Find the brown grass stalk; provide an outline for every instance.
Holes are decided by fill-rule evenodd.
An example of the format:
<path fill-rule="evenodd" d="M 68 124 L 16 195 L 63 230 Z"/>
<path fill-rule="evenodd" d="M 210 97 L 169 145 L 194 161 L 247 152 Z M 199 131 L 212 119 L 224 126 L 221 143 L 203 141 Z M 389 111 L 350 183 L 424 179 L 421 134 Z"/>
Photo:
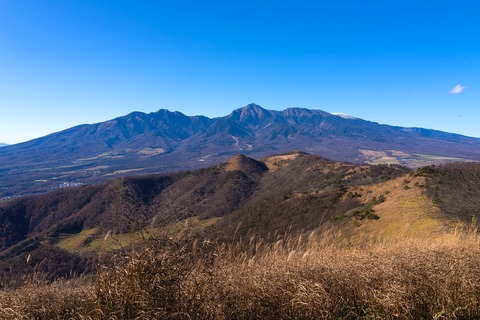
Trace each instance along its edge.
<path fill-rule="evenodd" d="M 274 243 L 269 243 L 253 238 L 244 243 L 226 244 L 197 240 L 193 242 L 157 241 L 140 250 L 116 256 L 114 263 L 101 265 L 94 282 L 85 280 L 59 281 L 50 284 L 33 282 L 19 289 L 0 291 L 0 319 L 252 319 L 476 319 L 480 317 L 480 240 L 474 231 L 447 234 L 433 238 L 359 244 L 337 243 L 338 235 L 325 233 L 320 237 L 314 233 L 300 237 L 285 238 Z"/>

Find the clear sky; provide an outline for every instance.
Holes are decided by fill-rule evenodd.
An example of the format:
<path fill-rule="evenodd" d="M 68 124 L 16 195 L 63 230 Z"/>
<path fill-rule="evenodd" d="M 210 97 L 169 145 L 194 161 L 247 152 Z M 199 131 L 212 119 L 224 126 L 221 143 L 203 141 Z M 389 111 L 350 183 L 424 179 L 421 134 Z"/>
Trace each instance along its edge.
<path fill-rule="evenodd" d="M 135 111 L 152 112 L 162 108 L 180 111 L 188 115 L 225 116 L 233 110 L 252 102 L 268 109 L 281 110 L 290 107 L 302 107 L 344 113 L 385 124 L 431 128 L 480 137 L 480 1 L 421 0 L 281 1 L 220 0 L 216 1 L 68 0 L 0 0 L 0 142 L 15 143 L 35 138 L 79 124 L 100 122 Z"/>

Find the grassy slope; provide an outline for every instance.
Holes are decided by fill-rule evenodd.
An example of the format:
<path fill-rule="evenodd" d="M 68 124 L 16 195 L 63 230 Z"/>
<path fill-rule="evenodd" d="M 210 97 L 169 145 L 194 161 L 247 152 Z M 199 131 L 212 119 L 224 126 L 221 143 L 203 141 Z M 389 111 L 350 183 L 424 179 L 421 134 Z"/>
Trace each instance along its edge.
<path fill-rule="evenodd" d="M 323 228 L 330 228 L 351 243 L 364 243 L 370 241 L 384 241 L 399 240 L 407 238 L 421 238 L 440 235 L 451 231 L 458 227 L 464 227 L 466 223 L 452 216 L 444 214 L 439 209 L 425 193 L 425 178 L 406 175 L 398 178 L 375 184 L 348 188 L 349 192 L 357 194 L 360 205 L 371 206 L 374 213 L 379 219 L 359 219 L 352 215 L 353 209 L 345 213 L 341 219 L 331 219 L 324 224 Z M 138 243 L 142 241 L 142 234 L 138 232 L 118 234 L 105 240 L 105 232 L 101 233 L 97 228 L 83 230 L 81 233 L 70 235 L 66 234 L 61 236 L 56 246 L 71 252 L 97 252 L 115 249 L 120 245 L 126 247 L 133 243 Z M 168 234 L 176 239 L 180 238 L 184 239 L 200 235 L 204 229 L 220 221 L 222 218 L 199 219 L 195 217 L 180 221 L 166 228 L 147 228 L 144 236 L 158 236 Z M 297 196 L 307 197 L 308 195 L 301 194 Z M 386 199 L 382 202 L 377 200 L 382 198 Z"/>
<path fill-rule="evenodd" d="M 360 202 L 367 205 L 372 204 L 372 209 L 379 219 L 357 219 L 347 214 L 346 221 L 339 223 L 329 223 L 330 226 L 348 236 L 354 241 L 375 240 L 386 240 L 423 237 L 442 234 L 457 227 L 466 225 L 465 223 L 455 217 L 444 214 L 440 210 L 425 193 L 425 177 L 405 176 L 376 184 L 352 188 L 349 190 L 359 196 Z M 377 199 L 386 199 L 382 202 Z"/>
<path fill-rule="evenodd" d="M 443 234 L 456 228 L 465 226 L 465 222 L 452 215 L 446 215 L 433 203 L 431 198 L 426 196 L 425 177 L 407 174 L 400 177 L 385 181 L 371 184 L 349 187 L 347 192 L 343 197 L 342 201 L 354 194 L 360 209 L 372 207 L 372 212 L 377 216 L 377 220 L 368 218 L 362 219 L 353 215 L 354 209 L 348 210 L 330 218 L 324 219 L 322 228 L 330 228 L 342 234 L 345 240 L 352 243 L 356 242 L 375 241 L 383 240 L 387 241 Z M 87 229 L 78 234 L 66 235 L 56 244 L 61 248 L 66 249 L 71 252 L 94 252 L 113 249 L 119 245 L 125 246 L 142 241 L 141 233 L 128 233 L 118 234 L 111 238 L 103 241 L 106 232 L 101 233 L 96 229 Z M 180 234 L 182 239 L 202 234 L 204 229 L 222 221 L 221 217 L 206 219 L 200 219 L 195 217 L 185 219 L 170 226 L 166 230 L 176 238 Z M 293 154 L 270 157 L 264 160 L 272 173 L 286 166 L 300 155 Z M 285 203 L 295 201 L 305 206 L 311 206 L 311 203 L 304 204 L 309 198 L 316 199 L 322 196 L 322 191 L 294 193 Z M 228 171 L 239 169 L 239 157 L 235 157 L 231 161 L 227 162 L 224 169 Z M 166 234 L 161 228 L 149 228 L 145 232 L 155 236 Z M 368 172 L 368 166 L 351 168 L 345 179 L 355 171 L 360 172 Z M 328 175 L 328 166 L 332 167 L 334 171 L 339 169 L 338 163 L 327 164 L 324 170 Z M 268 223 L 269 226 L 282 225 L 282 221 L 274 219 Z M 296 210 L 297 205 L 291 207 Z M 303 229 L 308 233 L 310 229 Z"/>
<path fill-rule="evenodd" d="M 150 227 L 140 231 L 127 233 L 115 234 L 103 232 L 97 228 L 86 229 L 79 233 L 75 234 L 64 234 L 59 237 L 55 245 L 60 248 L 73 253 L 95 253 L 99 254 L 106 251 L 116 250 L 122 247 L 129 248 L 133 245 L 139 245 L 147 239 L 159 237 L 168 237 L 177 240 L 182 240 L 191 239 L 201 235 L 204 230 L 222 218 L 217 217 L 206 219 L 200 219 L 197 217 L 192 217 L 162 228 L 156 228 Z"/>

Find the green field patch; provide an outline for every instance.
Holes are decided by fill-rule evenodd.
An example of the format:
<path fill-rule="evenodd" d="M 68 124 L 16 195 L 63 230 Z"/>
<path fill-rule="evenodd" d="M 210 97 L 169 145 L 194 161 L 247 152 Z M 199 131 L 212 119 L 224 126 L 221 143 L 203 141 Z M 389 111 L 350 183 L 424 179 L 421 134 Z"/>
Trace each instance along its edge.
<path fill-rule="evenodd" d="M 206 219 L 200 219 L 197 217 L 193 217 L 178 222 L 162 228 L 148 228 L 139 231 L 127 233 L 120 233 L 106 232 L 100 233 L 98 228 L 94 228 L 86 229 L 79 233 L 75 234 L 61 234 L 58 238 L 56 246 L 71 252 L 83 253 L 102 252 L 114 250 L 122 248 L 128 248 L 133 245 L 137 244 L 150 238 L 161 237 L 165 236 L 177 239 L 188 239 L 196 236 L 207 227 L 212 225 L 222 219 L 218 217 Z"/>
<path fill-rule="evenodd" d="M 99 229 L 95 228 L 92 228 L 90 229 L 86 229 L 81 232 L 77 234 L 61 234 L 58 238 L 59 240 L 56 245 L 60 248 L 64 249 L 71 252 L 79 252 L 90 251 L 86 250 L 91 242 L 98 238 L 97 234 Z"/>

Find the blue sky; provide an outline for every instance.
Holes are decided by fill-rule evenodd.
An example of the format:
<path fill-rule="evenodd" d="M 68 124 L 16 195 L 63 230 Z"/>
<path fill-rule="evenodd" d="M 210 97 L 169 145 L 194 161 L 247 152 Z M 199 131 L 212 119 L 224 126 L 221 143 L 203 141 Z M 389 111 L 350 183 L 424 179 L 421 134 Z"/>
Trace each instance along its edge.
<path fill-rule="evenodd" d="M 152 112 L 162 108 L 180 111 L 188 115 L 202 114 L 211 117 L 227 115 L 232 110 L 253 102 L 267 109 L 281 110 L 290 107 L 301 107 L 344 113 L 385 124 L 431 128 L 480 137 L 480 1 L 368 1 L 239 1 L 41 0 L 0 0 L 0 142 L 15 143 L 35 138 L 79 124 L 100 122 L 135 111 Z"/>

